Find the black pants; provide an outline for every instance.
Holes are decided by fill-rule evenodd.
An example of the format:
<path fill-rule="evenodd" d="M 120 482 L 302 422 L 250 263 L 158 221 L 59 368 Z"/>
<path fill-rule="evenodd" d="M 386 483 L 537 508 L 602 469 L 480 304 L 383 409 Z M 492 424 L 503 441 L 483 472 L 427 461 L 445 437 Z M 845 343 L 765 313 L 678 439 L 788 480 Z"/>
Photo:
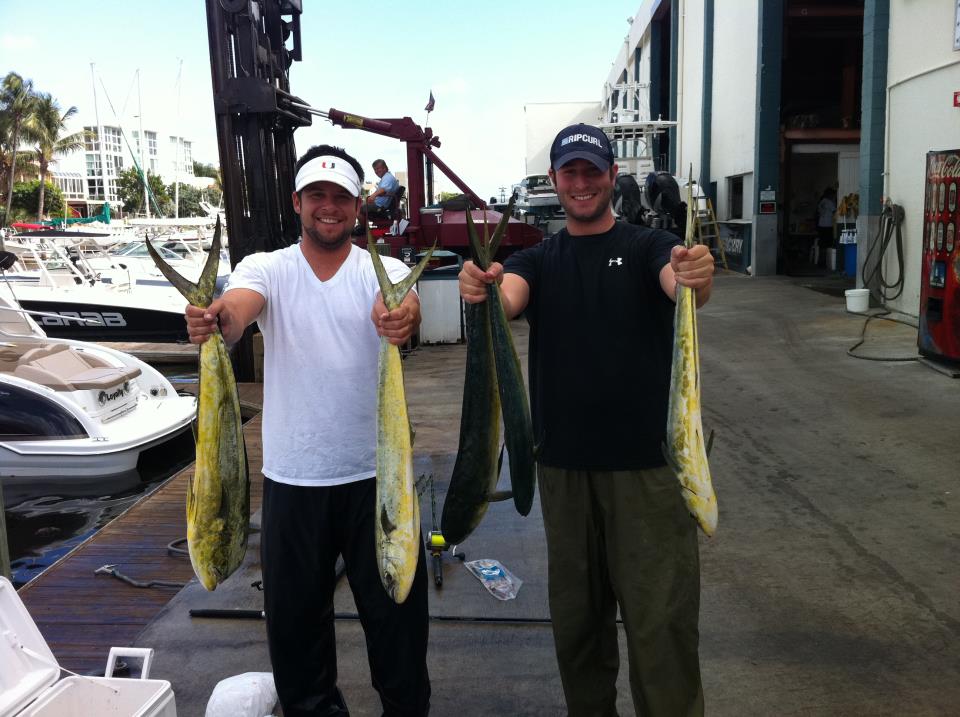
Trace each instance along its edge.
<path fill-rule="evenodd" d="M 285 717 L 349 714 L 338 689 L 333 599 L 336 557 L 342 553 L 347 577 L 354 596 L 365 637 L 373 686 L 380 695 L 385 717 L 417 717 L 428 714 L 430 690 L 426 661 L 428 630 L 427 579 L 423 547 L 410 594 L 404 604 L 396 605 L 381 585 L 375 554 L 374 535 L 375 478 L 331 487 L 304 487 L 287 485 L 265 478 L 262 516 L 261 555 L 268 642 L 276 686 Z"/>

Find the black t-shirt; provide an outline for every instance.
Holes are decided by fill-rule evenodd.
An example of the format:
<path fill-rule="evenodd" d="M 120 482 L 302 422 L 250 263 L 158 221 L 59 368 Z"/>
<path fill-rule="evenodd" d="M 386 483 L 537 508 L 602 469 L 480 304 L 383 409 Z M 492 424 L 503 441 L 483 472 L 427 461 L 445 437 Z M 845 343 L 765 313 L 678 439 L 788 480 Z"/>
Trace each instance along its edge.
<path fill-rule="evenodd" d="M 530 301 L 524 313 L 530 325 L 529 372 L 532 417 L 540 462 L 551 467 L 590 470 L 631 470 L 664 465 L 661 446 L 665 436 L 672 355 L 674 303 L 664 294 L 659 281 L 660 270 L 669 262 L 670 250 L 681 240 L 665 231 L 617 222 L 611 230 L 600 235 L 572 236 L 564 229 L 535 246 L 509 256 L 504 272 L 520 275 L 530 286 Z"/>

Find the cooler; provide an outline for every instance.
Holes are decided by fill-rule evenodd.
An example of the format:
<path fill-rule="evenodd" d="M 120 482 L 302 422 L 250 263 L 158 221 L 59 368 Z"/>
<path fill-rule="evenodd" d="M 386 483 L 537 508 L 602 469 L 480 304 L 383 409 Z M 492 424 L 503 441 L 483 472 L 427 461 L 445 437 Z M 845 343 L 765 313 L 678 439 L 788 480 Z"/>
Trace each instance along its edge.
<path fill-rule="evenodd" d="M 458 280 L 459 264 L 453 264 L 423 272 L 416 286 L 421 306 L 421 323 L 419 331 L 419 339 L 422 344 L 436 344 L 457 343 L 463 340 L 462 301 L 460 297 Z"/>
<path fill-rule="evenodd" d="M 0 717 L 143 717 L 176 717 L 175 699 L 169 681 L 148 679 L 153 650 L 140 648 L 111 648 L 104 677 L 73 676 L 60 680 L 61 669 L 52 653 L 9 580 L 0 576 Z M 111 678 L 118 656 L 135 656 L 144 658 L 140 679 Z"/>

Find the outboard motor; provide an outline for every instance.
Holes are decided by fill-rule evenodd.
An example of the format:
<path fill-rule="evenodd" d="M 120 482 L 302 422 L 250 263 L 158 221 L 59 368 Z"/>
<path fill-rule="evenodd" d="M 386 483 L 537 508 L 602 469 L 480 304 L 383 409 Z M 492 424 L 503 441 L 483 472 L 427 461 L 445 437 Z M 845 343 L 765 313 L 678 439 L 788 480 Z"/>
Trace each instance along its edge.
<path fill-rule="evenodd" d="M 616 176 L 613 199 L 614 211 L 626 222 L 638 225 L 643 224 L 644 207 L 643 207 L 641 190 L 634 176 L 626 174 Z"/>
<path fill-rule="evenodd" d="M 686 221 L 686 203 L 682 201 L 679 186 L 673 176 L 666 172 L 662 171 L 648 174 L 645 180 L 643 191 L 644 207 L 646 211 L 644 222 L 647 226 L 666 229 L 680 236 L 684 236 Z"/>

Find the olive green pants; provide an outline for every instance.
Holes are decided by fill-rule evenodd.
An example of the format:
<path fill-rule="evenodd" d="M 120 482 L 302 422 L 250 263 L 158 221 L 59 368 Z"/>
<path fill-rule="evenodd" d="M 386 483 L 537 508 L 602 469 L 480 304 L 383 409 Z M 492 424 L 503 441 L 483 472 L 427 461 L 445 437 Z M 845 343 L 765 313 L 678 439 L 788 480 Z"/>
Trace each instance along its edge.
<path fill-rule="evenodd" d="M 539 466 L 539 488 L 548 548 L 549 601 L 560 672 L 570 717 L 605 717 L 616 715 L 616 689 L 619 655 L 616 619 L 619 605 L 627 641 L 630 683 L 636 713 L 645 717 L 687 717 L 703 715 L 704 706 L 698 658 L 699 560 L 695 521 L 684 506 L 677 480 L 669 468 L 608 472 L 565 470 Z"/>

